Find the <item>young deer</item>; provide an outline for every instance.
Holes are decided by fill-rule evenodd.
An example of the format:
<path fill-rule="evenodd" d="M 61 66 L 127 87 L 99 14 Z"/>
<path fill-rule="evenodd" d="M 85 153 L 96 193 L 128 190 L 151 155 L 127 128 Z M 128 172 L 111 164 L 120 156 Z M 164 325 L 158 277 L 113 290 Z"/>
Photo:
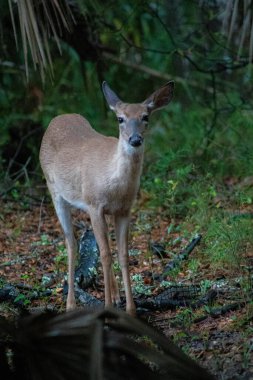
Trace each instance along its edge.
<path fill-rule="evenodd" d="M 102 86 L 103 92 L 110 108 L 116 113 L 119 124 L 119 139 L 105 136 L 96 132 L 85 118 L 77 114 L 67 114 L 58 116 L 52 120 L 43 138 L 40 153 L 40 161 L 54 205 L 57 215 L 65 235 L 68 257 L 68 281 L 69 287 L 67 299 L 67 311 L 76 307 L 74 291 L 74 272 L 76 245 L 71 220 L 71 206 L 81 209 L 89 213 L 94 232 L 100 251 L 104 277 L 105 295 L 105 305 L 118 304 L 120 300 L 118 286 L 112 268 L 112 259 L 108 241 L 105 214 L 112 215 L 114 219 L 119 261 L 121 267 L 126 297 L 126 309 L 129 314 L 135 315 L 135 307 L 132 295 L 128 263 L 128 231 L 130 210 L 138 190 L 142 166 L 144 150 L 144 135 L 147 128 L 149 115 L 155 110 L 165 107 L 170 101 L 173 95 L 174 82 L 169 82 L 155 92 L 142 103 L 134 104 L 128 104 L 121 101 L 105 82 Z"/>

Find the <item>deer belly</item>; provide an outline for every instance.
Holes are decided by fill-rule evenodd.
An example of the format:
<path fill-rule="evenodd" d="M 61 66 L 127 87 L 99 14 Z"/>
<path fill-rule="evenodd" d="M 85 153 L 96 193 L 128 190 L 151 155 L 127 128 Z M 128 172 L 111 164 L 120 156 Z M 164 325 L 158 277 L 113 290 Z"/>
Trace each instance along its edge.
<path fill-rule="evenodd" d="M 87 204 L 84 201 L 80 200 L 75 200 L 71 199 L 71 201 L 67 200 L 71 205 L 72 206 L 78 209 L 82 210 L 86 212 L 88 212 L 89 208 Z"/>

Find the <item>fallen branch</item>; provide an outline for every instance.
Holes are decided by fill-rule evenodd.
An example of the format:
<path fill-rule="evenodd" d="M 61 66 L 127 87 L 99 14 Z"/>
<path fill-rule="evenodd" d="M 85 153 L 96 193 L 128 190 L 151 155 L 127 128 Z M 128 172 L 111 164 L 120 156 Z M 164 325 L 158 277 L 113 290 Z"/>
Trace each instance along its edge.
<path fill-rule="evenodd" d="M 15 285 L 11 284 L 6 284 L 0 288 L 0 302 L 10 302 L 14 304 L 15 306 L 19 307 L 23 307 L 27 305 L 31 301 L 39 299 L 45 297 L 49 296 L 53 293 L 52 292 L 51 290 L 40 291 L 36 290 L 29 286 L 28 285 L 20 284 Z M 23 290 L 22 291 L 21 293 L 19 289 Z"/>
<path fill-rule="evenodd" d="M 202 306 L 207 305 L 213 302 L 217 295 L 217 291 L 211 290 L 202 297 L 200 293 L 201 290 L 199 286 L 195 285 L 184 286 L 180 285 L 181 286 L 172 286 L 165 290 L 163 292 L 156 296 L 145 299 L 135 299 L 136 306 L 142 309 L 155 310 L 161 311 L 174 309 L 177 307 L 191 307 L 192 309 L 196 309 Z"/>
<path fill-rule="evenodd" d="M 93 231 L 87 229 L 80 238 L 79 243 L 79 263 L 77 268 L 75 272 L 75 280 L 80 288 L 85 289 L 93 283 L 96 277 L 99 257 L 99 250 Z"/>
<path fill-rule="evenodd" d="M 201 235 L 197 235 L 186 247 L 186 248 L 181 251 L 176 257 L 176 258 L 167 264 L 164 269 L 162 275 L 161 274 L 162 279 L 166 278 L 169 272 L 174 269 L 180 265 L 182 261 L 187 259 L 189 255 L 193 250 L 199 243 L 200 242 L 202 237 Z"/>

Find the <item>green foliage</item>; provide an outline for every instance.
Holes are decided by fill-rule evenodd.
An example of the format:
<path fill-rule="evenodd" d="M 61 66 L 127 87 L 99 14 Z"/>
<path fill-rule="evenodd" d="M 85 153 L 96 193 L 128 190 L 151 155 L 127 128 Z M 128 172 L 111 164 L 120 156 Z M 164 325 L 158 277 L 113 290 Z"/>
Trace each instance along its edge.
<path fill-rule="evenodd" d="M 26 306 L 30 304 L 31 302 L 27 297 L 27 296 L 21 293 L 15 298 L 14 302 L 18 302 L 17 303 L 21 301 L 24 306 Z"/>
<path fill-rule="evenodd" d="M 253 130 L 250 120 L 251 111 L 237 111 L 230 115 L 222 129 L 217 131 L 210 144 L 204 149 L 204 127 L 207 116 L 204 112 L 198 114 L 198 123 L 196 118 L 195 111 L 188 110 L 189 117 L 188 122 L 184 121 L 184 116 L 179 120 L 179 113 L 172 113 L 171 117 L 166 116 L 168 124 L 181 126 L 180 134 L 174 132 L 172 128 L 164 129 L 155 126 L 148 143 L 152 144 L 147 153 L 148 157 L 143 179 L 143 186 L 151 195 L 151 205 L 155 207 L 162 206 L 171 215 L 190 213 L 207 206 L 215 199 L 225 177 L 233 176 L 242 177 L 251 176 L 253 171 L 253 152 L 252 148 Z M 252 200 L 248 194 L 246 198 L 248 204 Z"/>
<path fill-rule="evenodd" d="M 252 220 L 248 220 L 243 218 L 236 218 L 219 212 L 210 219 L 206 235 L 204 239 L 206 247 L 205 251 L 214 266 L 220 267 L 220 265 L 226 265 L 235 269 L 240 267 L 244 260 L 243 254 L 245 251 L 247 244 L 253 244 L 252 229 Z"/>
<path fill-rule="evenodd" d="M 150 286 L 144 284 L 144 282 L 143 278 L 141 274 L 134 274 L 136 275 L 132 275 L 133 291 L 136 294 L 141 294 L 150 295 L 152 294 Z"/>
<path fill-rule="evenodd" d="M 216 19 L 219 10 L 210 4 L 200 7 L 183 0 L 178 3 L 168 2 L 162 3 L 138 2 L 129 0 L 123 4 L 117 1 L 113 5 L 100 2 L 79 2 L 78 19 L 85 26 L 83 38 L 91 39 L 95 51 L 98 43 L 102 53 L 97 59 L 97 67 L 90 58 L 88 48 L 84 48 L 80 59 L 80 50 L 63 37 L 61 43 L 62 57 L 49 45 L 53 55 L 54 77 L 48 79 L 43 87 L 40 82 L 38 73 L 31 71 L 29 84 L 26 84 L 25 70 L 22 66 L 22 48 L 17 52 L 7 49 L 15 43 L 10 21 L 6 27 L 6 21 L 10 16 L 5 7 L 0 19 L 1 25 L 7 29 L 4 35 L 5 44 L 2 48 L 2 56 L 12 64 L 0 65 L 2 76 L 0 95 L 0 124 L 1 129 L 0 150 L 0 166 L 4 170 L 8 165 L 8 161 L 15 153 L 19 141 L 39 125 L 45 128 L 55 115 L 68 112 L 77 112 L 85 115 L 95 128 L 107 134 L 118 135 L 115 116 L 105 108 L 100 86 L 103 79 L 107 80 L 124 101 L 142 101 L 157 86 L 169 79 L 175 79 L 176 85 L 175 96 L 168 109 L 152 117 L 148 143 L 147 161 L 152 164 L 148 165 L 154 178 L 154 187 L 150 177 L 147 181 L 147 189 L 152 192 L 158 189 L 163 192 L 162 204 L 180 203 L 188 197 L 189 187 L 192 183 L 190 177 L 208 172 L 220 177 L 224 175 L 248 175 L 252 161 L 252 129 L 250 125 L 252 118 L 252 107 L 246 99 L 250 92 L 250 83 L 246 70 L 239 73 L 222 71 L 212 74 L 218 68 L 214 65 L 225 65 L 223 48 L 224 38 L 218 30 L 206 29 L 205 22 Z M 42 131 L 25 139 L 22 148 L 26 153 L 26 158 L 31 156 L 30 169 L 38 169 L 37 160 Z M 185 209 L 183 205 L 172 212 L 176 215 Z M 103 55 L 109 48 L 111 56 Z M 12 145 L 12 150 L 6 149 L 7 145 Z M 231 68 L 234 61 L 228 61 Z M 215 74 L 215 88 L 212 79 Z M 193 59 L 195 65 L 190 66 Z M 17 162 L 22 159 L 18 155 Z M 243 89 L 241 84 L 243 77 Z M 14 14 L 16 9 L 13 5 Z"/>
<path fill-rule="evenodd" d="M 193 311 L 189 308 L 185 308 L 185 309 L 178 311 L 178 312 L 174 320 L 174 325 L 179 325 L 185 328 L 189 328 L 193 320 L 194 315 Z"/>

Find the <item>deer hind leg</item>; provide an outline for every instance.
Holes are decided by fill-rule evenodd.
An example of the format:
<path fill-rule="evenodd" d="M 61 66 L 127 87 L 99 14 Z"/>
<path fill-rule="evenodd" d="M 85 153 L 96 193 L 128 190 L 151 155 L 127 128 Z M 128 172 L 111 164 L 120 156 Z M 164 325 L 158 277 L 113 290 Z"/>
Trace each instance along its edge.
<path fill-rule="evenodd" d="M 109 306 L 112 305 L 112 290 L 115 284 L 116 280 L 112 272 L 112 258 L 109 246 L 108 237 L 108 230 L 106 222 L 105 217 L 102 211 L 99 211 L 95 209 L 90 209 L 89 212 L 94 233 L 97 242 L 99 247 L 104 277 L 105 299 L 105 306 Z"/>
<path fill-rule="evenodd" d="M 126 297 L 126 310 L 130 315 L 134 316 L 136 313 L 136 308 L 134 303 L 132 294 L 130 277 L 129 270 L 128 242 L 128 238 L 129 216 L 121 216 L 117 215 L 115 218 L 115 227 L 119 261 L 121 268 Z"/>
<path fill-rule="evenodd" d="M 114 273 L 113 268 L 111 268 L 111 275 L 110 279 L 111 295 L 112 303 L 116 305 L 116 306 L 120 306 L 120 297 L 118 284 Z"/>
<path fill-rule="evenodd" d="M 76 308 L 76 303 L 74 291 L 74 273 L 75 269 L 76 249 L 76 241 L 74 235 L 71 217 L 70 205 L 60 196 L 53 196 L 53 200 L 55 208 L 58 218 L 63 230 L 65 237 L 68 256 L 68 288 L 67 303 L 66 307 L 68 311 Z"/>

